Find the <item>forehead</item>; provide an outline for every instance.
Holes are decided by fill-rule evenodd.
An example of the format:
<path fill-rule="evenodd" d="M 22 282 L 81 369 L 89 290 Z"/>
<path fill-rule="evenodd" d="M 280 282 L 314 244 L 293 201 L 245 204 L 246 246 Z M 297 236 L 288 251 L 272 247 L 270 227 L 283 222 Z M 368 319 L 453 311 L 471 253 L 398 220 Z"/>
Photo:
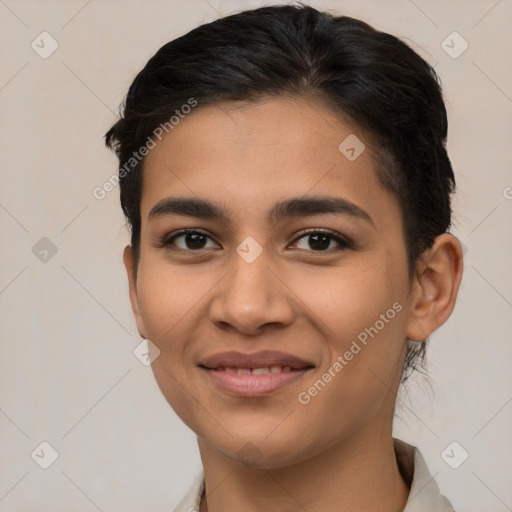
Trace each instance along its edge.
<path fill-rule="evenodd" d="M 284 196 L 337 195 L 343 197 L 369 210 L 383 208 L 397 209 L 396 201 L 380 184 L 375 169 L 378 164 L 376 153 L 356 127 L 349 125 L 317 102 L 287 97 L 248 103 L 228 102 L 205 106 L 198 105 L 192 113 L 182 119 L 145 157 L 141 211 L 143 219 L 157 202 L 166 196 L 197 196 L 214 199 L 222 203 L 235 214 L 238 207 L 247 216 L 249 206 L 253 215 Z"/>

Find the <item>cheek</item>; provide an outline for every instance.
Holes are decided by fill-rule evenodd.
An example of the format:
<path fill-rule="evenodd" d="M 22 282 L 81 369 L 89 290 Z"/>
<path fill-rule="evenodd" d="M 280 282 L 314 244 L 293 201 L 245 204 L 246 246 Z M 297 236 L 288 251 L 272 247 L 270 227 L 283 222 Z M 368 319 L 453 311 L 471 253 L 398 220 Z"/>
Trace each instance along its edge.
<path fill-rule="evenodd" d="M 321 270 L 317 269 L 308 274 L 297 272 L 286 276 L 287 281 L 302 303 L 307 306 L 304 311 L 309 312 L 311 319 L 325 334 L 333 349 L 343 350 L 347 341 L 355 338 L 366 328 L 373 326 L 396 301 L 403 305 L 407 292 L 406 271 L 393 264 L 393 259 L 368 254 L 355 256 L 352 262 L 336 267 L 329 267 Z M 389 316 L 396 317 L 396 310 L 391 310 Z M 387 322 L 385 330 L 389 330 Z"/>
<path fill-rule="evenodd" d="M 349 282 L 352 293 L 350 299 L 346 303 L 345 311 L 338 323 L 344 335 L 342 339 L 342 346 L 336 347 L 338 351 L 346 355 L 345 359 L 352 358 L 346 368 L 347 378 L 351 378 L 351 384 L 362 392 L 366 389 L 370 392 L 374 391 L 380 393 L 385 390 L 379 388 L 392 385 L 391 381 L 401 372 L 400 364 L 405 346 L 406 314 L 406 303 L 407 289 L 406 282 L 397 268 L 382 261 L 373 265 L 373 271 L 368 271 L 362 279 L 352 275 Z"/>
<path fill-rule="evenodd" d="M 193 272 L 187 269 L 169 265 L 159 257 L 150 256 L 142 260 L 137 284 L 140 310 L 146 329 L 148 337 L 159 344 L 163 350 L 168 349 L 172 344 L 168 340 L 180 338 L 175 334 L 181 330 L 188 315 L 194 315 L 197 308 L 201 308 L 208 291 L 212 287 L 211 276 L 203 275 L 199 272 Z"/>
<path fill-rule="evenodd" d="M 339 314 L 337 325 L 338 337 L 329 346 L 331 360 L 327 362 L 319 373 L 300 390 L 302 394 L 297 396 L 302 419 L 299 427 L 304 430 L 319 428 L 316 418 L 324 418 L 321 425 L 322 439 L 333 439 L 342 437 L 383 415 L 387 417 L 394 401 L 396 388 L 401 376 L 405 345 L 403 340 L 405 309 L 397 302 L 391 304 L 383 300 L 384 307 L 368 309 L 363 312 L 356 310 L 357 318 Z"/>
<path fill-rule="evenodd" d="M 324 273 L 316 273 L 314 280 L 297 279 L 295 286 L 298 295 L 303 298 L 312 319 L 324 333 L 324 347 L 329 356 L 323 363 L 322 371 L 330 371 L 336 377 L 325 376 L 329 382 L 321 392 L 322 397 L 315 398 L 316 405 L 327 410 L 342 403 L 344 413 L 351 411 L 358 415 L 372 409 L 372 404 L 377 405 L 400 375 L 405 346 L 407 279 L 406 270 L 392 264 L 392 259 L 381 258 L 361 259 L 358 267 L 348 265 L 344 268 L 331 269 Z M 333 367 L 337 360 L 339 365 Z"/>
<path fill-rule="evenodd" d="M 196 273 L 195 277 L 176 267 L 172 267 L 157 258 L 141 257 L 138 280 L 138 291 L 140 312 L 143 319 L 147 337 L 159 348 L 160 353 L 151 366 L 157 384 L 163 395 L 172 408 L 189 427 L 197 429 L 198 418 L 202 413 L 202 409 L 193 407 L 194 402 L 191 398 L 187 373 L 190 369 L 186 364 L 190 359 L 187 352 L 191 335 L 194 331 L 194 320 L 203 304 L 202 300 L 212 285 L 202 284 L 202 280 Z"/>

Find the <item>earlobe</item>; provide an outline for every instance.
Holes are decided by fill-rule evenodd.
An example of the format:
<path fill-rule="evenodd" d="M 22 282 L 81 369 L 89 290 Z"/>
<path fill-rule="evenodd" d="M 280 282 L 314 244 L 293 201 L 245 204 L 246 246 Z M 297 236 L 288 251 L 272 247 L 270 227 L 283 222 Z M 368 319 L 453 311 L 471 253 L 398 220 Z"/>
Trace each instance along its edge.
<path fill-rule="evenodd" d="M 135 319 L 138 331 L 140 336 L 145 339 L 147 338 L 143 319 L 140 312 L 137 285 L 137 278 L 134 263 L 134 257 L 132 247 L 128 244 L 123 251 L 123 259 L 128 278 L 130 302 Z"/>
<path fill-rule="evenodd" d="M 459 240 L 451 234 L 445 233 L 437 237 L 432 247 L 424 253 L 418 267 L 418 271 L 414 280 L 411 296 L 409 323 L 407 329 L 407 337 L 413 341 L 423 341 L 447 320 L 453 311 L 462 276 L 463 262 L 462 250 Z"/>

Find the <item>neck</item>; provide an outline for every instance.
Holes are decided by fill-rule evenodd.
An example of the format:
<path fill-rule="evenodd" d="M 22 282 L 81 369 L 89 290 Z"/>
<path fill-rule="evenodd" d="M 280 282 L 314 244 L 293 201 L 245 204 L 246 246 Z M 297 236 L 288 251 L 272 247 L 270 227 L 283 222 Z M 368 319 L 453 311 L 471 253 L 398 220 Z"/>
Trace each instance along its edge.
<path fill-rule="evenodd" d="M 295 512 L 299 510 L 318 512 L 325 510 L 359 512 L 374 510 L 389 512 L 401 510 L 405 507 L 409 491 L 399 472 L 394 452 L 391 431 L 385 432 L 361 432 L 300 463 L 285 467 L 266 469 L 247 468 L 240 463 L 227 458 L 215 451 L 202 439 L 197 438 L 203 463 L 206 493 L 206 502 L 202 504 L 201 511 L 218 512 L 237 509 L 252 512 L 267 510 L 278 510 L 284 512 Z"/>

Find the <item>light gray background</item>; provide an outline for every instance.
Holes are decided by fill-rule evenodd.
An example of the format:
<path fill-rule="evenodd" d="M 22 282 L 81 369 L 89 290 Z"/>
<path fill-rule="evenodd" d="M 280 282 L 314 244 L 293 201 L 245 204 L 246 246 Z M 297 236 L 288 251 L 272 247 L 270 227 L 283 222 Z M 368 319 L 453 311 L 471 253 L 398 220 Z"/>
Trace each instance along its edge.
<path fill-rule="evenodd" d="M 118 107 L 136 73 L 161 45 L 198 25 L 239 10 L 260 6 L 264 2 L 235 0 L 139 1 L 129 0 L 51 1 L 0 0 L 0 84 L 1 148 L 0 229 L 2 245 L 0 273 L 1 348 L 0 369 L 0 512 L 171 511 L 201 466 L 194 435 L 183 426 L 161 395 L 149 368 L 142 365 L 131 352 L 140 342 L 131 313 L 121 252 L 128 239 L 118 202 L 118 188 L 99 201 L 91 193 L 114 173 L 118 162 L 103 146 L 103 133 L 114 122 Z M 511 462 L 512 387 L 511 356 L 512 309 L 511 236 L 512 199 L 511 148 L 512 120 L 511 40 L 512 1 L 336 0 L 309 3 L 318 8 L 355 16 L 407 40 L 435 66 L 443 81 L 449 117 L 449 152 L 459 181 L 454 230 L 467 249 L 463 282 L 453 317 L 431 338 L 428 382 L 418 377 L 400 399 L 396 435 L 420 447 L 443 492 L 449 497 L 457 511 L 502 512 L 512 509 Z M 470 456 L 458 469 L 452 469 L 440 455 L 452 441 L 457 441 Z M 43 440 L 49 442 L 60 455 L 45 471 L 30 456 Z M 440 45 L 455 30 L 470 44 L 467 50 L 455 60 Z M 30 46 L 46 30 L 60 46 L 45 60 Z M 41 262 L 31 250 L 42 237 L 48 237 L 59 251 Z"/>

